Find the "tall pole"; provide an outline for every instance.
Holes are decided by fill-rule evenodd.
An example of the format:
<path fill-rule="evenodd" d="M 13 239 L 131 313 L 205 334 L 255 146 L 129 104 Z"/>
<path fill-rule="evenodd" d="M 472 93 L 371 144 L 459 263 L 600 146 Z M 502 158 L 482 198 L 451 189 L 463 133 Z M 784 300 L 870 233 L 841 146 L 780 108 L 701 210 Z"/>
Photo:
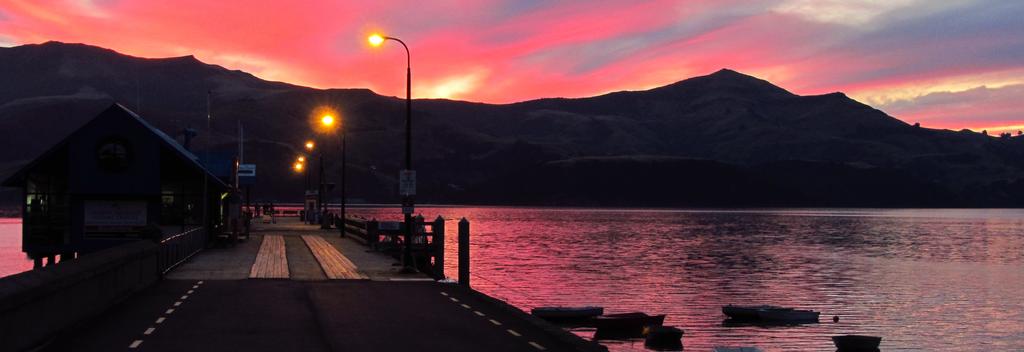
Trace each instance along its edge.
<path fill-rule="evenodd" d="M 204 171 L 203 173 L 203 205 L 202 209 L 203 213 L 203 225 L 206 229 L 207 238 L 212 237 L 209 216 L 209 203 L 210 203 L 208 195 L 208 173 Z M 209 158 L 209 149 L 213 146 L 212 135 L 212 128 L 211 97 L 212 91 L 208 90 L 206 97 L 207 103 L 207 136 L 209 144 L 206 148 L 205 155 L 204 167 L 206 167 L 210 161 Z"/>
<path fill-rule="evenodd" d="M 346 232 L 346 179 L 346 171 L 347 163 L 346 159 L 347 149 L 346 144 L 347 124 L 343 124 L 340 128 L 342 129 L 340 134 L 341 142 L 341 180 L 340 185 L 341 189 L 340 216 L 341 221 L 338 225 L 341 237 L 344 237 Z"/>
<path fill-rule="evenodd" d="M 409 172 L 413 171 L 411 155 L 412 153 L 411 143 L 412 135 L 411 131 L 412 127 L 411 108 L 411 54 L 406 44 L 399 39 L 389 37 L 387 38 L 399 42 L 407 52 L 407 88 L 406 111 L 406 121 L 405 135 L 406 139 L 405 154 L 405 170 Z M 404 271 L 409 272 L 416 271 L 412 261 L 412 254 L 411 250 L 414 224 L 412 222 L 412 214 L 414 206 L 414 199 L 412 194 L 405 194 L 403 197 L 403 210 L 406 227 L 404 240 L 405 244 L 405 248 L 403 257 Z"/>
<path fill-rule="evenodd" d="M 324 206 L 323 202 L 324 198 L 324 167 L 323 152 L 319 152 L 319 160 L 318 193 L 317 197 L 318 201 L 317 213 L 318 223 L 323 224 Z"/>

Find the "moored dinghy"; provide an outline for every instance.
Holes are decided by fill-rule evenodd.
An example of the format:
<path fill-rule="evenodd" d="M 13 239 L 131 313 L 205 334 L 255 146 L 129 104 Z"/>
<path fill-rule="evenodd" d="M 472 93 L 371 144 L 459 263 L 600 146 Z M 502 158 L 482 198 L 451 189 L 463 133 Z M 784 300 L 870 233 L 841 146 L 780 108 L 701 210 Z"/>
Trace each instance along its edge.
<path fill-rule="evenodd" d="M 582 307 L 538 307 L 531 310 L 532 315 L 550 322 L 559 323 L 575 323 L 584 322 L 592 318 L 603 315 L 604 307 L 588 306 Z"/>
<path fill-rule="evenodd" d="M 843 335 L 839 336 L 833 336 L 832 339 L 839 352 L 858 352 L 879 351 L 879 346 L 883 337 L 859 335 Z"/>
<path fill-rule="evenodd" d="M 722 307 L 722 312 L 734 320 L 742 322 L 783 323 L 817 323 L 819 318 L 820 313 L 815 311 L 768 305 L 750 306 L 738 306 L 728 305 Z"/>
<path fill-rule="evenodd" d="M 763 321 L 785 323 L 817 323 L 819 320 L 819 312 L 808 310 L 786 309 L 779 309 L 777 310 L 763 310 L 758 313 L 760 320 Z"/>
<path fill-rule="evenodd" d="M 616 339 L 642 337 L 645 327 L 660 326 L 663 324 L 665 315 L 650 315 L 640 312 L 612 314 L 595 317 L 588 323 L 597 329 L 594 336 L 597 339 Z"/>
<path fill-rule="evenodd" d="M 722 313 L 731 318 L 739 320 L 759 320 L 758 312 L 767 309 L 787 309 L 779 306 L 768 305 L 746 306 L 741 306 L 727 305 L 722 307 Z"/>
<path fill-rule="evenodd" d="M 678 328 L 669 326 L 652 326 L 646 331 L 645 346 L 649 349 L 664 351 L 679 351 L 683 350 L 682 338 L 684 331 Z"/>

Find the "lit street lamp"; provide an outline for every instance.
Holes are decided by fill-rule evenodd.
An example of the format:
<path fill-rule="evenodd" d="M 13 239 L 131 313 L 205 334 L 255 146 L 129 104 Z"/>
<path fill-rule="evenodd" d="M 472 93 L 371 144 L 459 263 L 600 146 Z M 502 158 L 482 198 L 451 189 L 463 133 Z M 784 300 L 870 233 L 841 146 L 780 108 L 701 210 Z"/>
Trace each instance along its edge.
<path fill-rule="evenodd" d="M 338 226 L 341 237 L 344 237 L 345 233 L 346 205 L 346 170 L 347 166 L 346 153 L 347 155 L 346 140 L 347 128 L 340 123 L 332 114 L 324 114 L 320 119 L 321 126 L 329 130 L 340 129 L 339 139 L 340 139 L 341 168 L 340 197 L 341 196 L 339 218 L 342 220 Z"/>
<path fill-rule="evenodd" d="M 415 179 L 415 175 L 412 168 L 411 155 L 411 126 L 412 122 L 411 115 L 411 54 L 406 44 L 401 40 L 397 38 L 378 34 L 372 34 L 368 39 L 369 44 L 375 47 L 380 47 L 386 40 L 392 40 L 401 44 L 407 53 L 407 87 L 405 140 L 406 138 L 405 159 L 405 168 L 401 174 L 400 180 L 400 184 L 404 184 L 400 187 L 403 198 L 402 203 L 402 209 L 406 226 L 405 231 L 405 249 L 402 261 L 404 265 L 403 271 L 408 272 L 416 271 L 411 263 L 412 259 L 411 252 L 413 226 L 412 221 L 412 214 L 414 207 Z"/>

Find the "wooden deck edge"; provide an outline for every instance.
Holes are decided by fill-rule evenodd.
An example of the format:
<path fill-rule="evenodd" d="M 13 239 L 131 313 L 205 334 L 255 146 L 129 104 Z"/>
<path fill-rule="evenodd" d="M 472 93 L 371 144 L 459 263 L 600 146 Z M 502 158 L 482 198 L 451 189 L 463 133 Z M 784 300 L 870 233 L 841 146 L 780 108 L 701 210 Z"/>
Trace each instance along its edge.
<path fill-rule="evenodd" d="M 489 303 L 500 309 L 505 311 L 518 318 L 528 322 L 536 326 L 543 331 L 551 335 L 557 340 L 573 347 L 576 351 L 585 352 L 608 352 L 608 348 L 596 342 L 587 340 L 564 329 L 532 315 L 506 302 L 470 288 L 465 288 L 456 284 L 451 284 L 467 291 L 472 295 L 477 297 L 484 301 Z"/>

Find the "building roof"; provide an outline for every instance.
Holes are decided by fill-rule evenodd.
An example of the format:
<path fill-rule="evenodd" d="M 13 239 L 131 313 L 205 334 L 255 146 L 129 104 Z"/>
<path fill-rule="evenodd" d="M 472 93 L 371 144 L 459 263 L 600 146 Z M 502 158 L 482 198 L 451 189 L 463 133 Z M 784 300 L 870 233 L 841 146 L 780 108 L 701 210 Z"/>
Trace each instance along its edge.
<path fill-rule="evenodd" d="M 203 165 L 197 156 L 186 149 L 182 146 L 174 139 L 146 121 L 129 109 L 118 103 L 112 103 L 111 106 L 98 114 L 91 120 L 78 129 L 67 136 L 41 155 L 23 167 L 3 182 L 2 186 L 19 187 L 23 186 L 28 172 L 41 162 L 46 159 L 66 145 L 73 136 L 97 119 L 110 113 L 119 113 L 130 118 L 140 124 L 146 130 L 155 135 L 160 142 L 187 163 L 193 166 L 207 175 L 217 184 L 226 188 L 229 186 L 225 183 Z"/>

